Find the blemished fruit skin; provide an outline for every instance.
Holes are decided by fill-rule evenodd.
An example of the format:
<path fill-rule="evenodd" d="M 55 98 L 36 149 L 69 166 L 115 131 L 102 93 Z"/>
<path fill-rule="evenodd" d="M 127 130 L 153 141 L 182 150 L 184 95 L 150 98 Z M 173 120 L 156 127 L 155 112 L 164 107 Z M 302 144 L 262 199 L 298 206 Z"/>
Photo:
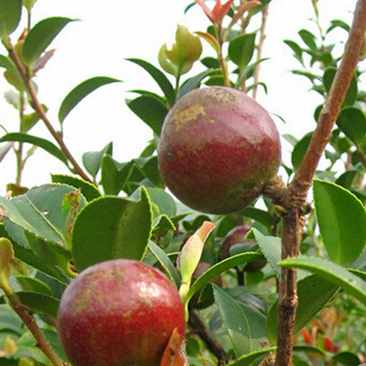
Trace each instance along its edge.
<path fill-rule="evenodd" d="M 142 262 L 125 259 L 116 259 L 97 264 L 86 269 L 75 278 L 66 289 L 61 299 L 58 314 L 58 329 L 65 352 L 73 366 L 159 366 L 164 352 L 172 332 L 176 327 L 183 343 L 185 332 L 185 317 L 183 305 L 176 287 L 164 274 L 157 269 Z"/>
<path fill-rule="evenodd" d="M 167 114 L 163 126 L 158 147 L 158 158 L 159 170 L 168 188 L 178 199 L 191 208 L 201 212 L 216 214 L 232 213 L 240 210 L 249 204 L 260 195 L 263 188 L 270 179 L 276 175 L 280 164 L 281 148 L 279 134 L 273 121 L 265 109 L 244 93 L 232 88 L 216 86 L 193 90 L 182 97 Z"/>

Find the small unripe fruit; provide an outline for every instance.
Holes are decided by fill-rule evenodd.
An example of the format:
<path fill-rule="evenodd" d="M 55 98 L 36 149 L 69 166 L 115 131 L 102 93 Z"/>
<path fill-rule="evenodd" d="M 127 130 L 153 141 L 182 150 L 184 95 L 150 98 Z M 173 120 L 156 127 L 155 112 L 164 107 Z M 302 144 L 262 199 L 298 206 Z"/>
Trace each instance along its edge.
<path fill-rule="evenodd" d="M 230 257 L 230 248 L 235 245 L 240 243 L 244 244 L 248 246 L 253 246 L 256 242 L 252 239 L 246 239 L 246 236 L 251 229 L 251 227 L 247 225 L 239 225 L 230 230 L 224 239 L 221 247 L 220 254 L 220 259 L 224 259 Z M 250 262 L 245 265 L 244 270 L 247 272 L 256 272 L 263 268 L 266 264 L 268 262 L 264 259 L 258 261 Z"/>
<path fill-rule="evenodd" d="M 182 344 L 185 331 L 185 317 L 183 305 L 177 290 L 171 281 L 161 272 L 155 268 L 144 263 L 132 260 L 118 259 L 100 263 L 88 268 L 77 276 L 65 290 L 60 303 L 58 315 L 58 329 L 66 354 L 73 366 L 159 366 L 165 349 L 175 328 Z"/>
<path fill-rule="evenodd" d="M 280 145 L 279 134 L 273 121 L 267 112 L 253 99 L 242 92 L 232 88 L 222 87 L 209 87 L 191 91 L 182 97 L 169 112 L 165 119 L 158 147 L 158 161 L 160 172 L 171 192 L 186 205 L 201 212 L 221 214 L 239 211 L 258 197 L 269 180 L 276 175 L 280 164 Z"/>

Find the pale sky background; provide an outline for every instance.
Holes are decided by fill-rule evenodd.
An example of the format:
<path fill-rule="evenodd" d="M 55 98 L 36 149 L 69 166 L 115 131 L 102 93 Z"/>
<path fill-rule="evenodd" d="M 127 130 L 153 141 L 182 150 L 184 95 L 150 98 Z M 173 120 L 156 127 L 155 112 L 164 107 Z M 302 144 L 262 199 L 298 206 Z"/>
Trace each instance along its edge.
<path fill-rule="evenodd" d="M 40 72 L 36 79 L 39 89 L 39 98 L 49 109 L 48 115 L 54 126 L 58 129 L 57 113 L 61 102 L 71 89 L 88 78 L 100 75 L 114 77 L 125 82 L 102 87 L 82 102 L 64 121 L 65 142 L 80 164 L 82 152 L 99 150 L 112 140 L 114 144 L 114 158 L 121 162 L 137 157 L 152 137 L 152 131 L 127 108 L 125 99 L 135 96 L 127 91 L 133 89 L 160 91 L 150 76 L 137 66 L 123 60 L 132 57 L 145 59 L 158 67 L 157 54 L 162 44 L 173 42 L 177 23 L 186 25 L 192 33 L 197 30 L 204 31 L 209 23 L 201 9 L 196 5 L 184 16 L 183 9 L 194 0 L 146 0 L 134 1 L 106 0 L 102 1 L 78 0 L 64 0 L 60 1 L 38 0 L 33 11 L 33 24 L 46 17 L 61 16 L 82 20 L 68 24 L 50 47 L 58 49 L 45 69 Z M 271 59 L 262 64 L 261 78 L 268 85 L 268 96 L 261 92 L 257 100 L 270 112 L 282 116 L 287 124 L 274 117 L 280 132 L 292 134 L 299 138 L 314 128 L 313 111 L 322 99 L 314 92 L 309 92 L 310 84 L 305 78 L 293 75 L 289 70 L 299 68 L 300 64 L 293 58 L 291 49 L 283 43 L 284 38 L 299 41 L 298 31 L 303 27 L 317 33 L 311 0 L 273 0 L 270 7 L 267 29 L 267 37 L 263 56 Z M 56 159 L 38 149 L 34 156 L 29 160 L 23 175 L 23 184 L 29 187 L 50 182 L 50 173 L 68 173 L 67 169 Z M 319 0 L 322 28 L 328 28 L 330 19 L 343 19 L 349 23 L 357 0 Z M 16 110 L 4 101 L 2 94 L 10 88 L 0 73 L 0 123 L 10 131 L 17 131 L 18 122 Z M 0 164 L 0 195 L 6 194 L 5 184 L 15 180 L 15 156 L 10 152 Z M 49 137 L 45 127 L 39 122 L 30 134 Z M 344 30 L 336 30 L 333 35 L 346 39 Z M 211 52 L 208 45 L 204 43 L 204 50 Z M 5 49 L 0 45 L 0 52 L 5 55 Z M 201 70 L 198 64 L 193 72 Z M 14 44 L 17 37 L 13 36 Z"/>

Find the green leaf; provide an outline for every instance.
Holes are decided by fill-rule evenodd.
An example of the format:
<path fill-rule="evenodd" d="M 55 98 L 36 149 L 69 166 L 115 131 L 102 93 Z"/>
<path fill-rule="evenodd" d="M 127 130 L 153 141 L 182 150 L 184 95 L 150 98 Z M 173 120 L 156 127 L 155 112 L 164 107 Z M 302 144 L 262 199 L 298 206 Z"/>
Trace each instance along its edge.
<path fill-rule="evenodd" d="M 22 0 L 23 5 L 28 11 L 29 13 L 37 0 Z"/>
<path fill-rule="evenodd" d="M 346 136 L 352 140 L 356 145 L 360 143 L 365 137 L 366 131 L 366 117 L 364 113 L 361 109 L 353 107 L 347 107 L 342 109 L 340 113 L 336 122 L 338 126 Z"/>
<path fill-rule="evenodd" d="M 303 62 L 302 55 L 303 51 L 301 47 L 295 42 L 291 40 L 284 40 L 284 43 L 290 47 L 294 53 L 296 57 L 301 63 Z"/>
<path fill-rule="evenodd" d="M 86 169 L 92 176 L 95 180 L 95 178 L 101 166 L 102 160 L 105 154 L 106 155 L 112 155 L 113 146 L 112 142 L 108 144 L 100 151 L 85 152 L 82 156 L 82 160 L 84 165 Z"/>
<path fill-rule="evenodd" d="M 132 161 L 127 163 L 119 163 L 110 156 L 108 155 L 104 155 L 101 164 L 101 184 L 103 188 L 106 195 L 118 195 L 119 192 L 124 189 L 127 182 L 131 175 L 132 171 L 134 168 L 134 164 Z"/>
<path fill-rule="evenodd" d="M 179 288 L 181 283 L 180 278 L 177 272 L 177 271 L 169 258 L 165 252 L 157 245 L 154 242 L 150 241 L 149 244 L 148 248 L 164 269 L 165 272 L 173 283 L 175 283 L 176 287 Z"/>
<path fill-rule="evenodd" d="M 0 138 L 0 142 L 11 141 L 15 141 L 25 143 L 29 143 L 39 147 L 46 151 L 58 159 L 66 165 L 67 165 L 67 159 L 61 150 L 48 140 L 35 136 L 23 133 L 8 133 Z"/>
<path fill-rule="evenodd" d="M 234 361 L 227 364 L 227 366 L 248 366 L 253 364 L 258 358 L 262 357 L 268 353 L 271 352 L 275 352 L 277 347 L 267 347 L 262 349 L 240 357 Z"/>
<path fill-rule="evenodd" d="M 165 96 L 170 107 L 175 103 L 175 93 L 174 89 L 169 80 L 164 74 L 164 73 L 154 66 L 146 61 L 140 59 L 134 58 L 128 58 L 127 60 L 134 63 L 138 65 L 148 72 L 158 84 Z"/>
<path fill-rule="evenodd" d="M 62 284 L 67 285 L 70 280 L 60 268 L 49 262 L 44 260 L 44 259 L 37 256 L 30 248 L 26 248 L 13 241 L 13 245 L 16 258 L 45 274 L 60 282 Z"/>
<path fill-rule="evenodd" d="M 340 186 L 326 181 L 314 180 L 313 188 L 316 213 L 320 231 L 329 257 L 334 262 L 343 266 L 347 266 L 354 262 L 364 249 L 366 242 L 366 212 L 364 207 L 360 200 L 352 193 Z"/>
<path fill-rule="evenodd" d="M 355 102 L 357 98 L 358 89 L 357 84 L 357 80 L 356 76 L 353 76 L 344 101 L 342 106 L 352 106 Z M 337 69 L 333 67 L 330 67 L 325 70 L 323 77 L 323 83 L 326 90 L 329 94 L 330 89 L 336 73 Z"/>
<path fill-rule="evenodd" d="M 333 355 L 332 360 L 337 363 L 341 363 L 342 365 L 349 366 L 358 366 L 362 363 L 361 362 L 358 356 L 355 354 L 351 352 L 347 351 L 337 353 L 334 357 Z"/>
<path fill-rule="evenodd" d="M 199 87 L 203 79 L 204 79 L 213 72 L 211 71 L 213 70 L 207 70 L 191 78 L 190 78 L 186 81 L 184 83 L 180 88 L 179 90 L 177 99 L 179 99 L 184 95 L 193 90 Z"/>
<path fill-rule="evenodd" d="M 247 253 L 239 254 L 228 258 L 219 262 L 211 267 L 200 276 L 192 285 L 186 296 L 185 301 L 186 306 L 194 294 L 202 289 L 211 282 L 211 280 L 227 270 L 246 263 L 253 261 L 257 261 L 263 259 L 263 255 L 258 253 L 248 252 Z"/>
<path fill-rule="evenodd" d="M 160 136 L 161 131 L 164 120 L 169 110 L 162 102 L 155 98 L 151 96 L 147 95 L 143 95 L 131 100 L 127 100 L 127 106 L 144 122 L 154 131 L 154 133 Z"/>
<path fill-rule="evenodd" d="M 28 34 L 24 42 L 23 47 L 23 55 L 25 62 L 29 65 L 31 65 L 37 60 L 63 28 L 70 22 L 75 21 L 69 18 L 59 17 L 50 17 L 52 18 L 43 19 L 32 28 Z"/>
<path fill-rule="evenodd" d="M 293 150 L 291 157 L 291 161 L 293 166 L 296 171 L 300 168 L 301 164 L 306 153 L 312 137 L 312 133 L 307 133 L 302 139 L 297 142 Z"/>
<path fill-rule="evenodd" d="M 296 314 L 295 327 L 295 333 L 298 332 L 325 307 L 338 291 L 339 287 L 331 282 L 318 275 L 311 275 L 305 278 L 304 278 L 298 282 L 298 299 L 299 303 Z M 267 321 L 267 337 L 272 344 L 276 344 L 277 340 L 278 314 L 278 300 L 271 308 L 268 314 Z"/>
<path fill-rule="evenodd" d="M 66 195 L 71 194 L 78 193 L 74 188 L 66 185 L 47 184 L 39 187 L 32 188 L 25 194 L 17 196 L 10 200 L 0 197 L 0 206 L 1 214 L 4 218 L 4 225 L 10 236 L 13 232 L 12 238 L 20 244 L 27 241 L 23 234 L 15 229 L 14 225 L 32 233 L 42 239 L 67 247 L 67 241 L 65 236 L 69 228 L 69 216 L 65 214 L 63 203 Z M 82 208 L 86 203 L 85 199 L 81 196 L 80 204 L 77 209 Z"/>
<path fill-rule="evenodd" d="M 249 63 L 253 56 L 254 51 L 255 47 L 255 41 L 256 33 L 248 33 L 250 34 L 245 34 L 235 38 L 230 41 L 228 51 L 229 57 L 241 70 L 245 68 Z"/>
<path fill-rule="evenodd" d="M 144 176 L 150 180 L 153 184 L 155 186 L 159 188 L 165 188 L 165 184 L 160 174 L 158 167 L 157 156 L 150 156 L 146 158 L 141 158 L 133 159 L 133 162 L 135 162 L 137 167 L 138 167 Z"/>
<path fill-rule="evenodd" d="M 253 228 L 253 232 L 257 242 L 268 262 L 274 271 L 274 272 L 279 280 L 281 277 L 281 269 L 277 264 L 281 258 L 281 239 L 276 237 L 268 236 L 263 235 L 259 230 Z"/>
<path fill-rule="evenodd" d="M 321 258 L 301 256 L 296 258 L 289 258 L 283 261 L 279 262 L 280 266 L 304 269 L 317 274 L 329 281 L 342 288 L 348 293 L 356 298 L 364 304 L 366 304 L 366 282 L 360 278 L 360 277 L 337 264 Z"/>
<path fill-rule="evenodd" d="M 32 311 L 52 316 L 52 317 L 56 318 L 59 304 L 59 300 L 49 295 L 39 293 L 31 292 L 17 292 L 17 296 L 20 298 L 21 303 L 30 308 Z"/>
<path fill-rule="evenodd" d="M 274 223 L 274 219 L 271 214 L 267 211 L 262 210 L 252 206 L 248 206 L 242 210 L 241 213 L 244 216 L 252 219 L 259 222 L 265 226 L 267 227 L 271 227 Z"/>
<path fill-rule="evenodd" d="M 72 247 L 75 264 L 79 271 L 97 263 L 111 259 L 122 258 L 141 260 L 145 254 L 150 237 L 152 228 L 152 220 L 151 203 L 145 188 L 141 187 L 140 201 L 135 201 L 118 197 L 101 197 L 91 202 L 81 211 L 76 219 L 73 231 Z"/>
<path fill-rule="evenodd" d="M 5 56 L 0 54 L 0 67 L 4 68 L 9 71 L 12 75 L 12 76 L 16 78 L 15 84 L 18 85 L 24 85 L 24 83 L 15 65 L 12 60 Z"/>
<path fill-rule="evenodd" d="M 261 343 L 265 337 L 265 316 L 257 311 L 231 297 L 224 291 L 217 286 L 213 284 L 213 290 L 215 301 L 218 307 L 219 311 L 229 335 L 236 354 L 239 356 L 248 354 L 260 348 L 261 348 Z"/>
<path fill-rule="evenodd" d="M 54 174 L 52 175 L 51 175 L 53 184 L 54 183 L 65 184 L 73 187 L 77 189 L 81 189 L 81 192 L 88 202 L 101 196 L 102 195 L 101 193 L 96 186 L 89 182 L 83 180 L 79 178 L 71 176 L 58 174 Z"/>
<path fill-rule="evenodd" d="M 117 82 L 121 82 L 122 81 L 117 79 L 109 77 L 99 76 L 98 77 L 94 77 L 87 80 L 81 83 L 72 90 L 65 98 L 62 102 L 58 113 L 58 117 L 61 124 L 62 124 L 64 120 L 71 111 L 87 96 L 100 87 L 109 84 Z"/>
<path fill-rule="evenodd" d="M 341 186 L 349 190 L 351 187 L 356 176 L 356 175 L 360 173 L 360 171 L 354 169 L 352 170 L 348 170 L 339 176 L 335 182 L 336 184 Z"/>
<path fill-rule="evenodd" d="M 317 46 L 315 40 L 316 39 L 314 35 L 312 33 L 305 29 L 303 29 L 298 32 L 298 33 L 305 44 L 312 50 L 317 50 Z"/>
<path fill-rule="evenodd" d="M 22 6 L 22 0 L 0 0 L 0 38 L 6 43 L 10 34 L 14 32 L 18 26 L 21 18 Z"/>
<path fill-rule="evenodd" d="M 46 284 L 38 279 L 22 275 L 19 275 L 15 277 L 17 281 L 20 285 L 23 291 L 40 293 L 46 295 L 52 295 L 52 291 L 50 287 Z"/>

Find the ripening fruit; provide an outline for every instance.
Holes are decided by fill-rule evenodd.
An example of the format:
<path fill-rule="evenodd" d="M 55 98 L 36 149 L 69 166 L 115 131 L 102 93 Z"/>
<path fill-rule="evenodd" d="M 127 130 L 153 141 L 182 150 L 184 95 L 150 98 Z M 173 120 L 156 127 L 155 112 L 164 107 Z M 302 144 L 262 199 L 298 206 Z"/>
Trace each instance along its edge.
<path fill-rule="evenodd" d="M 183 342 L 185 331 L 185 317 L 183 305 L 177 290 L 171 281 L 161 272 L 155 268 L 142 262 L 124 259 L 118 259 L 100 263 L 88 268 L 77 276 L 65 290 L 60 303 L 58 315 L 58 329 L 66 354 L 73 366 L 160 366 L 162 356 L 175 327 L 179 336 L 178 342 Z"/>
<path fill-rule="evenodd" d="M 266 183 L 277 174 L 280 163 L 280 144 L 279 135 L 275 125 L 268 113 L 253 99 L 242 92 L 232 88 L 214 86 L 191 91 L 178 100 L 165 118 L 158 148 L 158 161 L 160 172 L 171 192 L 186 205 L 198 211 L 216 214 L 221 214 L 239 211 L 259 196 Z"/>

